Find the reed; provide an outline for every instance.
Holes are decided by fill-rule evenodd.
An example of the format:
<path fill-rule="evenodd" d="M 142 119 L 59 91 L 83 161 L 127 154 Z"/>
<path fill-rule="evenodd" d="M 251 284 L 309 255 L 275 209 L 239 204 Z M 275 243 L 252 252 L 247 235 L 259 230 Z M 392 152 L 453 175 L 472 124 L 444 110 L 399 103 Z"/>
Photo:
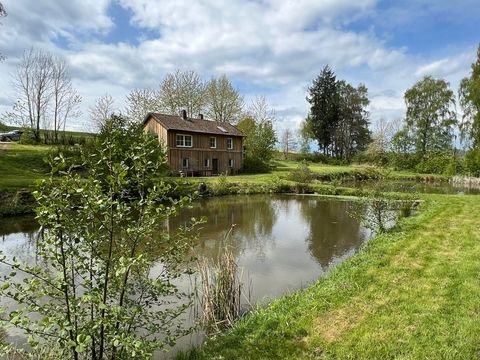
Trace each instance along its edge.
<path fill-rule="evenodd" d="M 450 183 L 457 186 L 462 186 L 468 188 L 480 188 L 480 178 L 475 177 L 463 176 L 455 176 L 450 179 Z"/>
<path fill-rule="evenodd" d="M 209 260 L 203 257 L 197 261 L 198 265 L 198 271 L 200 284 L 196 288 L 196 316 L 205 330 L 210 334 L 221 331 L 231 326 L 241 315 L 242 279 L 242 275 L 239 271 L 238 265 L 235 257 L 230 247 L 226 246 L 216 260 Z M 227 238 L 231 233 L 233 228 L 226 235 Z"/>

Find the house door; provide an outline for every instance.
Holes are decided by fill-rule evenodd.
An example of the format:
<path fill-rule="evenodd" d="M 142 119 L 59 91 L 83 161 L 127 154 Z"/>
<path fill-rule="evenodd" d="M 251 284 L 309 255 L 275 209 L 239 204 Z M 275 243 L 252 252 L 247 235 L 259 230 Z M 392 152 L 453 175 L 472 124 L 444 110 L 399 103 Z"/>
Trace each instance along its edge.
<path fill-rule="evenodd" d="M 216 175 L 217 173 L 218 175 L 218 159 L 212 159 L 212 173 Z"/>

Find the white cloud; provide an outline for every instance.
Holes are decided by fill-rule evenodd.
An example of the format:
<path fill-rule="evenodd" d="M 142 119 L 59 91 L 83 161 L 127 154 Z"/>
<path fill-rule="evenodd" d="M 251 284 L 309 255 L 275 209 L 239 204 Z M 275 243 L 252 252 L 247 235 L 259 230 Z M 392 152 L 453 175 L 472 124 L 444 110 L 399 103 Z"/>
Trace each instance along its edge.
<path fill-rule="evenodd" d="M 125 95 L 133 88 L 156 87 L 166 73 L 178 68 L 195 70 L 206 79 L 213 75 L 226 74 L 237 84 L 241 83 L 247 97 L 265 94 L 282 119 L 279 126 L 295 126 L 307 115 L 306 90 L 311 81 L 328 63 L 340 77 L 354 84 L 365 83 L 371 93 L 371 118 L 404 116 L 403 92 L 426 73 L 445 78 L 453 83 L 466 74 L 475 52 L 470 45 L 459 53 L 448 53 L 440 59 L 414 57 L 404 48 L 390 48 L 373 31 L 363 32 L 346 29 L 345 24 L 364 17 L 368 19 L 376 12 L 377 0 L 298 0 L 229 1 L 217 0 L 194 1 L 166 0 L 161 2 L 142 0 L 97 0 L 60 2 L 51 0 L 3 0 L 10 15 L 5 20 L 0 34 L 1 51 L 9 57 L 0 67 L 0 113 L 7 108 L 7 100 L 11 95 L 8 78 L 24 49 L 34 46 L 57 53 L 65 57 L 70 65 L 74 82 L 84 99 L 84 114 L 96 98 L 107 92 L 116 98 L 118 107 L 123 108 Z M 102 43 L 103 36 L 115 27 L 114 19 L 109 17 L 108 8 L 119 4 L 133 12 L 132 24 L 153 30 L 159 36 L 146 38 L 135 47 L 127 41 L 115 44 Z M 85 115 L 77 125 L 86 121 L 89 116 Z M 60 48 L 58 43 L 63 41 L 69 44 Z"/>

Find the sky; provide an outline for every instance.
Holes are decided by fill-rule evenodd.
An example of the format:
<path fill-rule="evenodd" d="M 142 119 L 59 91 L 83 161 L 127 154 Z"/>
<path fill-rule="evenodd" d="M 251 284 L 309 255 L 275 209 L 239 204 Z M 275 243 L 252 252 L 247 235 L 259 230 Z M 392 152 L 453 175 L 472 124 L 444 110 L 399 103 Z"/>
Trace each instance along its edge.
<path fill-rule="evenodd" d="M 0 20 L 0 51 L 6 58 L 0 65 L 0 114 L 10 110 L 17 99 L 11 77 L 25 51 L 33 47 L 62 57 L 67 62 L 74 85 L 83 98 L 82 107 L 83 115 L 66 125 L 69 130 L 93 130 L 88 110 L 99 97 L 107 93 L 114 97 L 117 111 L 125 111 L 125 97 L 132 89 L 149 88 L 156 89 L 165 75 L 176 70 L 194 70 L 205 80 L 225 74 L 244 96 L 247 104 L 257 96 L 264 96 L 275 111 L 277 132 L 296 128 L 309 112 L 309 105 L 305 99 L 311 82 L 328 63 L 338 77 L 356 86 L 361 83 L 367 85 L 370 101 L 369 112 L 373 124 L 381 118 L 401 122 L 405 112 L 403 93 L 426 75 L 447 80 L 456 94 L 461 79 L 469 74 L 480 40 L 480 0 L 201 0 L 0 0 L 9 15 Z"/>

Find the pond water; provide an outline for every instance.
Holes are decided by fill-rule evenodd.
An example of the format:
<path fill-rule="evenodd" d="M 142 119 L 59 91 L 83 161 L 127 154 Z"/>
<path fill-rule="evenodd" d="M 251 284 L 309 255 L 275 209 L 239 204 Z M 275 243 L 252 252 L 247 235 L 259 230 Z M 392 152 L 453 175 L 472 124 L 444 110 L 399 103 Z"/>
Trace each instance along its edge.
<path fill-rule="evenodd" d="M 206 216 L 208 220 L 199 231 L 198 244 L 195 250 L 198 256 L 216 258 L 228 241 L 236 257 L 239 267 L 243 269 L 243 279 L 249 289 L 251 303 L 262 303 L 293 290 L 301 288 L 323 275 L 332 267 L 354 254 L 369 237 L 371 233 L 361 226 L 358 222 L 347 215 L 348 202 L 335 199 L 309 196 L 241 196 L 204 199 L 195 202 L 191 208 L 181 210 L 178 216 L 169 220 L 169 229 L 176 229 L 180 225 L 187 223 L 192 217 Z M 35 261 L 35 244 L 38 237 L 38 225 L 33 217 L 12 218 L 0 219 L 0 248 L 7 256 L 16 256 L 28 260 Z M 235 229 L 226 240 L 225 236 L 234 223 Z M 193 337 L 182 341 L 196 343 L 199 339 Z"/>
<path fill-rule="evenodd" d="M 412 180 L 388 180 L 379 182 L 376 180 L 367 180 L 365 181 L 348 181 L 342 182 L 342 186 L 351 187 L 370 189 L 375 189 L 379 188 L 381 191 L 406 192 L 411 193 L 415 192 L 417 193 L 440 194 L 455 194 L 476 195 L 480 195 L 480 188 L 457 185 L 447 182 L 424 182 Z"/>

